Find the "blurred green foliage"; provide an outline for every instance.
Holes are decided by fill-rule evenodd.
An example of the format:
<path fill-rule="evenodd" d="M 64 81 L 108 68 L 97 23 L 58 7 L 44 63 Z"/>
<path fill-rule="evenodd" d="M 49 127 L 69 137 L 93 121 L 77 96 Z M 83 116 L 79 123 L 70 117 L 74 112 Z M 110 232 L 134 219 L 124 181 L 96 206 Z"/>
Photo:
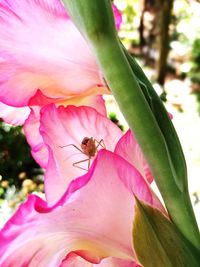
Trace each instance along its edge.
<path fill-rule="evenodd" d="M 20 189 L 24 179 L 28 177 L 34 180 L 37 175 L 42 174 L 42 171 L 35 161 L 33 159 L 30 153 L 30 149 L 27 143 L 21 127 L 13 127 L 9 125 L 5 124 L 1 121 L 0 122 L 0 181 L 0 197 L 4 196 L 6 190 L 10 185 L 14 185 L 16 189 Z"/>
<path fill-rule="evenodd" d="M 170 34 L 170 45 L 171 51 L 168 58 L 169 69 L 170 68 L 174 69 L 174 73 L 179 76 L 192 78 L 192 82 L 200 81 L 199 75 L 197 71 L 199 72 L 200 58 L 200 29 L 199 25 L 200 9 L 200 2 L 198 1 L 174 0 L 174 2 L 170 28 L 169 30 Z M 115 0 L 115 2 L 123 14 L 123 23 L 120 30 L 119 35 L 126 47 L 130 49 L 134 45 L 140 45 L 140 35 L 141 17 L 144 10 L 144 2 L 148 6 L 156 6 L 157 2 L 163 3 L 159 0 L 145 0 L 141 1 L 137 0 Z M 144 22 L 144 37 L 148 39 L 151 35 L 152 27 L 154 27 L 152 23 L 156 24 L 153 34 L 155 34 L 154 39 L 146 40 L 147 47 L 145 49 L 154 49 L 155 61 L 158 59 L 156 55 L 158 48 L 158 38 L 162 29 L 159 29 L 159 18 L 160 8 L 148 8 L 145 13 Z M 145 64 L 147 62 L 145 58 L 146 54 L 142 55 Z M 135 54 L 136 50 L 130 50 Z"/>
<path fill-rule="evenodd" d="M 192 53 L 192 57 L 194 65 L 194 68 L 200 70 L 200 38 L 199 38 L 195 40 L 193 44 Z"/>
<path fill-rule="evenodd" d="M 113 112 L 109 114 L 109 119 L 114 123 L 123 131 L 124 131 L 124 129 L 123 125 L 121 125 L 119 121 L 115 112 Z"/>
<path fill-rule="evenodd" d="M 138 11 L 138 7 L 139 1 L 137 0 L 125 0 L 127 1 L 121 0 L 116 0 L 114 1 L 118 7 L 121 11 L 123 16 L 123 23 L 120 30 L 119 35 L 123 42 L 127 47 L 133 44 L 139 44 L 139 33 L 137 29 L 138 27 L 138 15 L 139 15 Z"/>
<path fill-rule="evenodd" d="M 200 38 L 199 38 L 195 40 L 192 47 L 191 58 L 192 62 L 192 66 L 191 70 L 189 74 L 189 76 L 194 83 L 200 84 Z"/>

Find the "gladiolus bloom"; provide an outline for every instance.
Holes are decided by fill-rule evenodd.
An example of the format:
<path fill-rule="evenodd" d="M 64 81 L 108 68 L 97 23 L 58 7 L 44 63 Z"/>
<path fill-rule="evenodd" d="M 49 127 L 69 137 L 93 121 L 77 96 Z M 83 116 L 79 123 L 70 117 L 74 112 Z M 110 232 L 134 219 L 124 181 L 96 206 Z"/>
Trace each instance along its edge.
<path fill-rule="evenodd" d="M 102 262 L 103 267 L 103 260 L 107 261 L 108 266 L 133 266 L 137 260 L 132 244 L 132 228 L 134 216 L 134 196 L 164 213 L 166 213 L 160 202 L 150 189 L 149 185 L 135 168 L 122 158 L 114 153 L 101 149 L 87 174 L 71 182 L 66 192 L 60 200 L 53 206 L 49 207 L 46 202 L 33 195 L 29 196 L 28 200 L 20 206 L 18 210 L 2 230 L 0 234 L 0 266 L 5 267 L 12 266 L 25 267 L 23 266 L 35 267 L 39 266 L 44 267 L 49 266 L 53 267 L 64 266 L 84 266 L 84 265 L 73 263 L 75 257 L 82 258 L 89 263 L 98 264 Z M 54 176 L 55 182 L 56 185 L 56 176 Z M 112 264 L 108 264 L 110 260 Z"/>
<path fill-rule="evenodd" d="M 63 106 L 57 107 L 53 104 L 51 104 L 43 108 L 41 112 L 41 118 L 38 126 L 39 131 L 31 132 L 31 128 L 34 123 L 34 113 L 30 117 L 30 121 L 27 121 L 25 125 L 25 133 L 29 142 L 29 135 L 31 135 L 32 141 L 32 153 L 41 165 L 46 169 L 45 176 L 45 191 L 48 202 L 52 204 L 56 202 L 65 191 L 71 180 L 86 173 L 92 162 L 95 158 L 99 150 L 104 148 L 115 153 L 120 155 L 135 167 L 148 182 L 152 182 L 149 167 L 131 131 L 128 131 L 124 136 L 121 130 L 112 122 L 104 116 L 98 113 L 95 109 L 88 107 L 81 107 L 69 106 L 65 108 Z M 98 146 L 96 153 L 90 159 L 90 165 L 89 162 L 89 157 L 82 151 L 81 144 L 85 137 L 93 138 L 95 141 L 95 147 Z M 31 125 L 29 130 L 29 124 Z"/>
<path fill-rule="evenodd" d="M 46 167 L 48 160 L 48 153 L 43 141 L 43 139 L 40 133 L 40 112 L 43 106 L 47 105 L 50 103 L 54 102 L 54 99 L 45 97 L 39 90 L 34 97 L 29 101 L 30 109 L 30 114 L 26 121 L 25 120 L 24 128 L 25 134 L 28 142 L 32 149 L 31 150 L 32 155 L 39 165 L 44 168 Z M 105 115 L 106 115 L 105 103 L 104 103 L 103 97 L 98 95 L 96 96 L 81 98 L 80 97 L 79 102 L 75 101 L 77 102 L 72 101 L 72 103 L 79 105 L 81 105 L 82 101 L 87 105 L 95 108 L 100 114 Z M 54 104 L 58 106 L 62 104 L 63 105 L 67 105 L 71 102 L 69 101 L 61 101 L 63 102 L 58 102 Z"/>
<path fill-rule="evenodd" d="M 39 143 L 33 142 L 32 149 L 33 152 L 39 149 L 37 156 L 40 160 L 40 164 L 44 165 L 46 170 L 45 175 L 45 191 L 47 200 L 50 204 L 57 202 L 61 195 L 63 195 L 67 187 L 71 180 L 86 173 L 88 169 L 88 156 L 81 152 L 81 143 L 85 137 L 93 138 L 95 141 L 95 146 L 97 146 L 98 142 L 102 141 L 97 150 L 95 156 L 90 159 L 90 165 L 100 149 L 105 147 L 107 150 L 114 151 L 116 144 L 123 134 L 119 128 L 106 117 L 98 113 L 95 109 L 88 107 L 81 107 L 69 106 L 65 108 L 62 106 L 56 108 L 54 104 L 44 107 L 41 112 L 40 127 L 40 135 L 35 138 Z M 25 124 L 25 129 L 27 140 L 29 136 L 29 132 L 27 132 L 27 124 Z M 78 165 L 73 166 L 74 162 Z M 34 122 L 30 122 L 31 126 Z M 82 160 L 86 161 L 81 163 Z"/>

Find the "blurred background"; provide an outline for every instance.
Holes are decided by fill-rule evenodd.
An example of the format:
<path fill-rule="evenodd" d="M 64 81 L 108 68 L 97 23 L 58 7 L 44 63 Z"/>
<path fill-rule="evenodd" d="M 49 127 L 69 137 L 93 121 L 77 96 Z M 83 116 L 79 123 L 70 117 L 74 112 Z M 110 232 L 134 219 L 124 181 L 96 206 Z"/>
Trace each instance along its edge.
<path fill-rule="evenodd" d="M 193 205 L 200 225 L 200 29 L 199 25 L 200 13 L 200 1 L 194 0 L 114 0 L 115 3 L 122 13 L 123 17 L 123 22 L 119 34 L 122 41 L 128 50 L 134 55 L 146 74 L 152 82 L 157 92 L 165 104 L 168 110 L 173 116 L 173 122 L 180 138 L 188 165 L 189 188 Z M 42 194 L 44 188 L 43 183 L 43 172 L 32 158 L 21 127 L 13 127 L 0 121 L 0 228 L 4 222 L 16 208 L 26 197 L 31 192 Z M 105 96 L 109 117 L 126 132 L 127 126 L 114 100 L 111 96 Z"/>

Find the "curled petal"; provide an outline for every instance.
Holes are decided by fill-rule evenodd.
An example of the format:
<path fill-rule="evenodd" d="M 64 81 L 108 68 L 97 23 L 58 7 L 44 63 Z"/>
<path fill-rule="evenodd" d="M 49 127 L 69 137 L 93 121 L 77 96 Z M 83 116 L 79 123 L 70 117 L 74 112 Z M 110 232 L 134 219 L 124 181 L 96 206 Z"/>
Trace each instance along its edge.
<path fill-rule="evenodd" d="M 37 90 L 36 94 L 29 101 L 30 110 L 31 110 L 29 117 L 27 119 L 24 124 L 24 131 L 27 141 L 31 147 L 31 153 L 33 157 L 39 165 L 43 168 L 45 168 L 47 164 L 48 160 L 48 151 L 43 141 L 43 139 L 39 131 L 40 123 L 40 111 L 42 107 L 49 104 L 50 103 L 55 102 L 60 100 L 58 99 L 49 98 L 42 94 L 41 90 Z"/>
<path fill-rule="evenodd" d="M 40 126 L 40 108 L 39 106 L 35 106 L 31 108 L 31 112 L 28 118 L 25 122 L 24 127 L 24 131 L 27 141 L 31 147 L 31 153 L 36 162 L 43 168 L 47 168 L 48 156 L 48 150 L 44 142 L 39 130 Z"/>
<path fill-rule="evenodd" d="M 145 159 L 140 147 L 135 138 L 133 132 L 132 134 L 131 130 L 128 130 L 126 134 L 121 138 L 116 146 L 115 150 L 115 154 L 116 153 L 121 156 L 134 166 L 136 167 L 143 177 L 145 177 L 150 184 L 153 180 L 153 177 L 151 173 L 151 171 L 147 162 L 146 159 Z"/>
<path fill-rule="evenodd" d="M 132 224 L 134 216 L 134 196 L 140 199 L 158 209 L 163 209 L 162 205 L 152 192 L 148 184 L 136 169 L 121 157 L 105 150 L 101 150 L 87 174 L 71 182 L 67 191 L 59 201 L 53 207 L 48 207 L 46 203 L 37 196 L 31 195 L 26 203 L 22 204 L 18 210 L 2 230 L 0 234 L 0 267 L 16 266 L 21 267 L 26 266 L 33 267 L 60 266 L 67 257 L 73 252 L 88 261 L 94 264 L 100 263 L 101 260 L 108 257 L 112 257 L 121 260 L 132 261 L 136 260 L 135 254 L 132 245 Z"/>
<path fill-rule="evenodd" d="M 109 267 L 107 266 L 112 267 L 143 267 L 137 263 L 133 261 L 129 261 L 115 258 L 109 257 L 111 258 L 107 258 L 103 260 L 102 261 L 99 265 L 96 266 L 103 267 Z"/>
<path fill-rule="evenodd" d="M 91 262 L 89 262 L 80 257 L 73 253 L 70 257 L 64 260 L 63 261 L 60 267 L 143 267 L 137 263 L 133 261 L 131 261 L 123 260 L 111 257 L 106 258 L 101 261 L 100 263 L 96 264 L 91 264 Z"/>
<path fill-rule="evenodd" d="M 42 110 L 40 132 L 49 151 L 48 164 L 45 176 L 45 192 L 47 198 L 50 203 L 55 203 L 65 191 L 70 181 L 79 176 L 84 174 L 95 157 L 97 153 L 89 160 L 89 157 L 81 150 L 81 143 L 85 137 L 93 138 L 95 147 L 98 146 L 97 151 L 103 148 L 113 151 L 117 142 L 121 138 L 122 134 L 121 130 L 116 125 L 93 109 L 88 107 L 80 107 L 68 106 L 67 108 L 61 107 L 56 108 L 55 105 L 49 105 Z M 56 178 L 56 184 L 55 181 L 55 176 Z"/>
<path fill-rule="evenodd" d="M 80 106 L 87 106 L 92 107 L 96 110 L 101 114 L 105 116 L 106 116 L 106 109 L 105 102 L 102 96 L 100 95 L 97 95 L 93 96 L 87 96 L 83 97 L 81 96 L 72 98 L 69 100 L 65 100 L 56 102 L 56 105 L 57 107 L 63 105 L 61 106 L 65 106 L 65 107 L 69 105 Z"/>
<path fill-rule="evenodd" d="M 9 106 L 1 102 L 0 103 L 0 118 L 4 120 L 7 123 L 14 125 L 23 125 L 28 116 L 29 116 L 30 112 L 30 108 L 28 107 L 24 107 L 18 108 Z"/>

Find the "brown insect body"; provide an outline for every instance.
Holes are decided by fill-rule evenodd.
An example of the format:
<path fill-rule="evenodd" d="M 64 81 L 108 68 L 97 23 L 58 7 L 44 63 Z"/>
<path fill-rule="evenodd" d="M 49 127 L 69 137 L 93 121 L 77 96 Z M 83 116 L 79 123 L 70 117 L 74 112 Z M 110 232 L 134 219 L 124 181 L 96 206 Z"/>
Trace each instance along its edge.
<path fill-rule="evenodd" d="M 88 156 L 90 158 L 95 156 L 97 151 L 97 146 L 96 148 L 95 139 L 94 141 L 93 137 L 89 138 L 88 137 L 84 137 L 84 138 L 81 143 L 81 148 L 84 154 Z"/>
<path fill-rule="evenodd" d="M 105 145 L 103 139 L 102 139 L 99 141 L 92 137 L 84 137 L 81 143 L 81 147 L 80 148 L 77 146 L 73 144 L 70 144 L 65 146 L 61 146 L 61 148 L 71 146 L 75 147 L 76 149 L 88 157 L 89 158 L 80 161 L 74 162 L 72 165 L 77 168 L 88 171 L 88 170 L 90 167 L 91 158 L 95 156 L 97 152 L 99 146 L 102 146 L 100 147 L 105 148 Z M 86 169 L 82 167 L 78 166 L 78 164 L 86 162 L 88 161 L 88 168 Z"/>

